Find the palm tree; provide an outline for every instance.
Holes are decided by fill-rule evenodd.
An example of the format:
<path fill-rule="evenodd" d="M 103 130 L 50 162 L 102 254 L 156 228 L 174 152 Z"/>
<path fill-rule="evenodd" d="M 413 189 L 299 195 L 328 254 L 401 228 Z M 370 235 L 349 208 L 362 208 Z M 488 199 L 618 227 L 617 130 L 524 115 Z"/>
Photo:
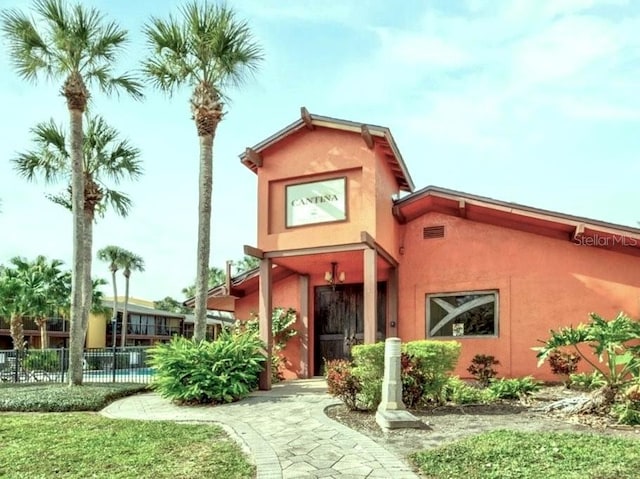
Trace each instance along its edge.
<path fill-rule="evenodd" d="M 129 286 L 131 273 L 133 271 L 144 271 L 144 260 L 139 256 L 131 252 L 125 250 L 120 263 L 123 269 L 123 274 L 125 278 L 125 293 L 123 309 L 122 329 L 121 338 L 121 347 L 125 347 L 126 343 L 126 338 L 128 319 Z"/>
<path fill-rule="evenodd" d="M 113 298 L 112 321 L 117 321 L 117 309 L 118 305 L 117 298 L 117 290 L 116 273 L 121 266 L 124 257 L 127 251 L 117 246 L 111 245 L 98 250 L 97 255 L 98 259 L 109 263 L 109 267 L 112 276 Z M 115 346 L 115 335 L 113 341 Z"/>
<path fill-rule="evenodd" d="M 83 213 L 84 217 L 84 238 L 85 252 L 90 254 L 84 258 L 85 267 L 91 269 L 91 255 L 93 239 L 93 225 L 97 213 L 102 216 L 109 205 L 121 216 L 127 217 L 132 201 L 123 193 L 109 187 L 107 180 L 117 184 L 124 179 L 137 179 L 142 173 L 139 157 L 139 150 L 131 146 L 127 140 L 120 140 L 117 130 L 109 126 L 101 116 L 89 117 L 86 133 L 83 140 L 83 174 L 85 181 Z M 71 172 L 66 137 L 63 129 L 52 120 L 37 124 L 31 131 L 35 149 L 18 155 L 13 161 L 18 174 L 31 182 L 40 177 L 45 183 L 70 182 Z M 51 200 L 67 208 L 72 210 L 72 199 L 70 184 L 63 193 L 48 196 Z M 91 310 L 91 288 L 84 288 L 83 307 Z"/>
<path fill-rule="evenodd" d="M 138 99 L 142 97 L 141 86 L 131 75 L 114 76 L 113 67 L 116 55 L 126 43 L 128 33 L 113 22 L 108 22 L 96 8 L 84 8 L 80 3 L 69 5 L 63 0 L 34 0 L 33 5 L 34 17 L 30 17 L 17 9 L 7 9 L 0 14 L 0 28 L 8 40 L 8 51 L 13 64 L 19 76 L 26 80 L 36 82 L 41 75 L 62 82 L 62 94 L 65 98 L 70 117 L 70 147 L 73 226 L 73 254 L 70 344 L 70 385 L 82 385 L 82 366 L 84 341 L 89 309 L 84 300 L 88 296 L 82 292 L 91 288 L 91 273 L 90 264 L 85 268 L 84 259 L 92 254 L 84 243 L 84 223 L 83 130 L 83 117 L 90 95 L 87 85 L 93 84 L 107 94 L 116 91 L 124 91 Z"/>
<path fill-rule="evenodd" d="M 166 21 L 153 17 L 144 29 L 151 52 L 149 58 L 144 62 L 143 70 L 152 84 L 159 89 L 171 95 L 180 87 L 186 85 L 192 88 L 191 109 L 199 138 L 200 148 L 199 197 L 194 339 L 199 342 L 205 338 L 206 326 L 206 298 L 210 251 L 213 142 L 217 127 L 224 115 L 224 88 L 241 83 L 256 70 L 263 58 L 262 49 L 254 40 L 246 22 L 237 20 L 233 10 L 223 5 L 216 5 L 206 2 L 191 2 L 182 7 L 180 20 L 170 16 Z"/>
<path fill-rule="evenodd" d="M 33 319 L 40 330 L 41 349 L 48 349 L 48 334 L 46 326 L 48 320 L 65 301 L 65 273 L 61 268 L 63 261 L 55 259 L 48 261 L 46 257 L 40 255 L 33 261 L 26 261 L 16 257 L 12 260 L 15 265 L 24 285 L 26 301 L 25 310 L 26 314 Z"/>
<path fill-rule="evenodd" d="M 224 284 L 226 280 L 226 272 L 222 269 L 214 266 L 209 268 L 208 273 L 208 278 L 207 287 L 210 288 Z M 182 293 L 184 294 L 186 298 L 191 298 L 195 296 L 196 292 L 196 283 L 182 289 Z"/>
<path fill-rule="evenodd" d="M 23 318 L 25 311 L 25 289 L 22 281 L 14 268 L 4 267 L 0 275 L 0 297 L 2 297 L 0 304 L 0 315 L 9 318 L 10 324 L 10 335 L 12 339 L 14 349 L 22 351 L 25 346 L 23 322 Z"/>

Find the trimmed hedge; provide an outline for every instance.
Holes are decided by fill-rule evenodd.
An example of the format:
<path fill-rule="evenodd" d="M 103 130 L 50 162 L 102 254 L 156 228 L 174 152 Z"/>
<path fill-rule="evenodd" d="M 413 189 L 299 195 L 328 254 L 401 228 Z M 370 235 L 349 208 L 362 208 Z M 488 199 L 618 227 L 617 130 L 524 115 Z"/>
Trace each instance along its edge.
<path fill-rule="evenodd" d="M 82 411 L 99 411 L 114 400 L 146 390 L 146 385 L 140 384 L 115 383 L 115 384 L 89 384 L 71 387 L 66 384 L 6 384 L 0 385 L 0 411 L 29 412 L 59 412 Z"/>

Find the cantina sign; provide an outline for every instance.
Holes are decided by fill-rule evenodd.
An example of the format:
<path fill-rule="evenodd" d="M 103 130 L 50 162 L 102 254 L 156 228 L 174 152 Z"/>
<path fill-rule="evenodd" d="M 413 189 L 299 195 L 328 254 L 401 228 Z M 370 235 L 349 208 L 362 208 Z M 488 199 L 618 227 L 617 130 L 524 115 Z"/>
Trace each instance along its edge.
<path fill-rule="evenodd" d="M 286 227 L 292 227 L 320 223 L 346 220 L 346 178 L 340 178 L 286 186 Z"/>

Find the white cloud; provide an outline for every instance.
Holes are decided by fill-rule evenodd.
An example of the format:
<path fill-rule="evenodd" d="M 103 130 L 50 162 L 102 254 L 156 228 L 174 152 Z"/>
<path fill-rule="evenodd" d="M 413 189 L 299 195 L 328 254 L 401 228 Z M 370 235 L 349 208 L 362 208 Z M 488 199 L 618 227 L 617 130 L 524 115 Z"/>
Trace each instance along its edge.
<path fill-rule="evenodd" d="M 522 41 L 514 47 L 511 70 L 515 81 L 530 84 L 552 81 L 569 78 L 582 73 L 590 66 L 613 55 L 620 47 L 620 42 L 625 40 L 617 38 L 615 23 L 593 17 L 580 17 L 567 17 L 555 21 L 542 31 Z"/>

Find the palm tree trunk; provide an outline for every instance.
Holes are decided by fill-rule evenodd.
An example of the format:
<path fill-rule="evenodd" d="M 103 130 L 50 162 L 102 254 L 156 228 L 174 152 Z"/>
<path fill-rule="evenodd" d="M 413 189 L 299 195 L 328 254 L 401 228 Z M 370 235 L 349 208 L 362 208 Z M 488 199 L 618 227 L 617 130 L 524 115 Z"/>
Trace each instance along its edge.
<path fill-rule="evenodd" d="M 25 342 L 24 337 L 24 331 L 22 317 L 18 314 L 13 313 L 10 318 L 10 333 L 13 343 L 14 350 L 23 351 L 24 349 Z"/>
<path fill-rule="evenodd" d="M 83 346 L 85 342 L 88 325 L 88 317 L 92 306 L 93 292 L 93 286 L 91 274 L 92 266 L 93 223 L 94 216 L 93 211 L 84 210 L 84 217 L 83 244 L 83 265 L 82 304 L 82 316 Z"/>
<path fill-rule="evenodd" d="M 117 309 L 118 305 L 117 298 L 116 272 L 116 271 L 113 267 L 112 269 L 112 274 L 113 296 L 113 303 L 112 318 L 112 322 L 117 323 Z M 116 341 L 116 332 L 117 328 L 113 328 L 113 324 L 111 330 L 113 336 L 111 345 L 115 347 Z"/>
<path fill-rule="evenodd" d="M 197 260 L 195 307 L 194 341 L 201 341 L 205 339 L 206 331 L 206 307 L 208 287 L 208 278 L 210 250 L 211 216 L 213 165 L 213 146 L 214 134 L 200 136 L 199 206 L 198 225 Z"/>
<path fill-rule="evenodd" d="M 124 348 L 126 344 L 126 337 L 128 325 L 128 313 L 129 291 L 129 276 L 125 276 L 125 292 L 123 308 L 122 326 L 121 341 L 121 347 Z"/>
<path fill-rule="evenodd" d="M 83 140 L 82 111 L 77 109 L 70 109 L 70 131 L 72 178 L 72 200 L 73 234 L 72 285 L 70 320 L 69 369 L 69 379 L 70 385 L 81 385 L 83 378 L 83 353 L 85 336 L 83 326 L 83 289 L 85 268 L 83 264 L 84 260 L 84 250 L 83 246 L 84 234 L 84 187 L 82 142 Z"/>
<path fill-rule="evenodd" d="M 47 318 L 44 317 L 34 318 L 35 323 L 36 323 L 40 330 L 40 339 L 41 349 L 47 349 L 49 346 L 48 336 L 48 332 L 46 327 L 47 323 Z"/>

